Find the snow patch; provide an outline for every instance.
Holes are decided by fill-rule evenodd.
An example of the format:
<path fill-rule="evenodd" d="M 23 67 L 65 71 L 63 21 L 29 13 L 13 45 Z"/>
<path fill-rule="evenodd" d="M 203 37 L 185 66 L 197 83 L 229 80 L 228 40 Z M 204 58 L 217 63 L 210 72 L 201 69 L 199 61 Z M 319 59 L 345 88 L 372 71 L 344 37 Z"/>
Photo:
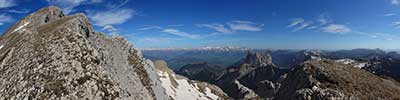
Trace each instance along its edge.
<path fill-rule="evenodd" d="M 175 100 L 208 100 L 210 99 L 215 100 L 219 99 L 219 96 L 216 95 L 211 92 L 211 88 L 210 90 L 207 86 L 204 92 L 204 93 L 199 90 L 199 88 L 196 83 L 189 83 L 187 79 L 181 78 L 183 79 L 177 79 L 175 75 L 176 74 L 170 74 L 166 72 L 160 71 L 158 71 L 158 75 L 160 76 L 160 80 L 162 84 L 166 91 L 166 94 Z M 173 86 L 171 80 L 176 80 L 176 82 L 178 83 L 178 87 L 177 85 L 176 88 Z"/>
<path fill-rule="evenodd" d="M 358 65 L 354 65 L 356 66 L 354 67 L 361 68 L 365 67 L 367 63 L 360 63 Z"/>
<path fill-rule="evenodd" d="M 343 59 L 335 60 L 335 62 L 336 62 L 344 64 L 353 66 L 357 68 L 362 68 L 368 63 L 364 62 L 358 62 L 358 61 L 346 58 L 347 59 Z"/>
<path fill-rule="evenodd" d="M 27 26 L 30 22 L 26 22 L 28 23 L 25 23 L 14 30 L 11 32 L 14 33 L 18 31 Z"/>
<path fill-rule="evenodd" d="M 351 59 L 346 59 L 348 58 L 344 59 L 341 59 L 334 61 L 337 62 L 345 64 L 351 64 L 357 62 Z"/>
<path fill-rule="evenodd" d="M 2 49 L 4 46 L 5 45 L 0 45 L 0 49 Z"/>

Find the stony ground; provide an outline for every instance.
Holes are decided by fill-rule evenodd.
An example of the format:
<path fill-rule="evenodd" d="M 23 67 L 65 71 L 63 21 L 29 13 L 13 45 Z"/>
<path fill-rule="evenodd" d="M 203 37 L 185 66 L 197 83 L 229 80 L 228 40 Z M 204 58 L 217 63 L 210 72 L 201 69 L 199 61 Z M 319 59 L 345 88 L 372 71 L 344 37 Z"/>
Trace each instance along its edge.
<path fill-rule="evenodd" d="M 154 66 L 149 61 L 145 61 L 139 51 L 134 49 L 125 39 L 117 36 L 109 38 L 100 33 L 94 32 L 87 18 L 82 14 L 78 14 L 69 16 L 65 16 L 59 8 L 55 7 L 49 7 L 40 10 L 28 16 L 9 29 L 0 39 L 1 46 L 0 51 L 0 99 L 68 99 L 72 100 L 83 99 L 111 99 L 146 100 L 157 99 L 161 100 L 166 98 L 157 76 Z"/>

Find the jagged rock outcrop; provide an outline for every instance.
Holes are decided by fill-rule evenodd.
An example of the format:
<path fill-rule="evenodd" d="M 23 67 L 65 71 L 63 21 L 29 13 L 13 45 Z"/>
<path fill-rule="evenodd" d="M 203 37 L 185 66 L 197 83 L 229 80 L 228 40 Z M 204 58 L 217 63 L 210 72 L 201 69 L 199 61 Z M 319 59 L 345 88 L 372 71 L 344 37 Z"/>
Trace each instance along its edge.
<path fill-rule="evenodd" d="M 169 99 L 174 100 L 216 100 L 229 99 L 229 97 L 218 87 L 214 85 L 205 82 L 195 81 L 191 80 L 187 78 L 176 74 L 170 69 L 168 67 L 166 62 L 161 60 L 158 60 L 154 62 L 154 63 L 157 69 L 158 74 L 160 77 L 161 82 L 166 91 L 166 94 L 168 94 Z"/>
<path fill-rule="evenodd" d="M 279 87 L 279 82 L 280 76 L 284 74 L 287 70 L 278 68 L 272 63 L 272 58 L 267 54 L 249 52 L 247 56 L 242 60 L 240 66 L 236 66 L 228 68 L 217 78 L 215 83 L 223 89 L 227 94 L 236 99 L 249 99 L 244 97 L 254 97 L 250 99 L 258 98 L 268 98 L 273 96 Z M 246 89 L 242 89 L 241 87 L 246 87 Z M 250 94 L 252 96 L 246 96 Z"/>
<path fill-rule="evenodd" d="M 248 52 L 248 53 L 244 59 L 243 58 L 243 63 L 247 64 L 260 66 L 273 65 L 271 56 L 268 54 L 263 54 L 255 52 Z"/>
<path fill-rule="evenodd" d="M 372 74 L 358 68 L 353 67 L 349 65 L 341 64 L 334 61 L 328 60 L 323 60 L 319 61 L 316 60 L 312 61 L 307 61 L 291 70 L 281 84 L 281 87 L 273 99 L 278 100 L 396 100 L 400 99 L 400 85 L 395 81 L 384 79 Z"/>
<path fill-rule="evenodd" d="M 94 32 L 87 18 L 82 14 L 77 14 L 69 16 L 64 15 L 59 8 L 51 6 L 40 10 L 31 14 L 20 21 L 13 26 L 2 35 L 0 41 L 0 99 L 67 99 L 71 100 L 84 99 L 107 99 L 112 100 L 116 99 L 131 100 L 152 100 L 154 99 L 163 100 L 167 99 L 158 77 L 154 66 L 151 66 L 153 62 L 144 60 L 138 50 L 132 49 L 132 45 L 122 38 L 117 36 L 109 38 L 101 33 Z"/>

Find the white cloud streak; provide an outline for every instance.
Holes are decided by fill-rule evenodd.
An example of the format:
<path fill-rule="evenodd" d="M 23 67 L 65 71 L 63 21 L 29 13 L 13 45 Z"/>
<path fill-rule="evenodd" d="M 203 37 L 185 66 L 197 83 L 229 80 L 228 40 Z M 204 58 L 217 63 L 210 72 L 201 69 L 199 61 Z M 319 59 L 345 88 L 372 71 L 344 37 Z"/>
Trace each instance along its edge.
<path fill-rule="evenodd" d="M 196 35 L 181 31 L 176 29 L 168 28 L 169 29 L 165 29 L 161 31 L 167 33 L 178 36 L 183 37 L 194 39 L 196 39 L 200 38 L 200 35 Z"/>
<path fill-rule="evenodd" d="M 319 25 L 324 25 L 328 24 L 332 22 L 331 18 L 325 14 L 321 14 L 318 18 L 317 21 L 321 24 Z"/>
<path fill-rule="evenodd" d="M 400 28 L 400 21 L 394 21 L 396 22 L 392 22 L 392 26 L 398 29 Z"/>
<path fill-rule="evenodd" d="M 296 32 L 307 28 L 308 29 L 314 29 L 318 27 L 314 26 L 310 26 L 314 23 L 311 21 L 306 21 L 302 18 L 296 18 L 288 20 L 290 21 L 290 24 L 286 27 L 291 28 L 295 28 L 291 31 L 294 32 Z"/>
<path fill-rule="evenodd" d="M 93 20 L 95 25 L 100 26 L 113 25 L 125 23 L 127 21 L 135 15 L 135 11 L 131 9 L 121 9 L 117 10 L 112 10 L 100 12 L 94 13 L 89 13 L 88 15 L 91 20 Z"/>
<path fill-rule="evenodd" d="M 230 27 L 231 30 L 240 31 L 253 31 L 253 32 L 257 31 L 261 31 L 263 30 L 262 26 L 263 28 L 264 24 L 257 24 L 253 22 L 247 21 L 233 21 L 226 24 Z"/>
<path fill-rule="evenodd" d="M 301 23 L 299 26 L 292 31 L 293 32 L 299 31 L 304 29 L 311 25 L 313 22 L 309 21 L 308 21 Z"/>
<path fill-rule="evenodd" d="M 17 5 L 15 2 L 15 0 L 0 0 L 0 8 L 7 8 L 12 7 Z"/>
<path fill-rule="evenodd" d="M 0 26 L 4 25 L 5 23 L 9 23 L 13 21 L 14 20 L 10 15 L 4 14 L 0 14 Z"/>
<path fill-rule="evenodd" d="M 28 13 L 30 11 L 27 9 L 21 9 L 19 10 L 13 9 L 9 10 L 7 10 L 7 12 L 12 13 L 21 14 Z"/>
<path fill-rule="evenodd" d="M 351 30 L 351 29 L 344 25 L 336 24 L 332 24 L 328 25 L 322 28 L 322 30 L 323 32 L 332 33 L 344 34 L 352 31 Z"/>
<path fill-rule="evenodd" d="M 226 34 L 230 34 L 235 33 L 239 31 L 244 31 L 255 32 L 262 31 L 263 29 L 264 24 L 260 24 L 249 21 L 245 21 L 237 20 L 235 21 L 228 22 L 225 24 L 214 23 L 208 24 L 199 24 L 196 26 L 200 27 L 209 28 L 215 31 L 215 32 L 210 35 Z"/>
<path fill-rule="evenodd" d="M 119 3 L 113 4 L 108 4 L 107 7 L 111 9 L 118 9 L 122 7 L 130 1 L 128 0 L 118 0 L 117 2 Z"/>
<path fill-rule="evenodd" d="M 87 1 L 88 0 L 45 0 L 50 4 L 48 5 L 52 5 L 59 6 L 64 12 L 64 13 L 68 14 L 74 11 L 74 8 L 78 6 Z"/>
<path fill-rule="evenodd" d="M 400 0 L 391 0 L 391 4 L 395 5 L 399 5 L 400 4 Z"/>
<path fill-rule="evenodd" d="M 164 29 L 162 27 L 158 26 L 145 26 L 145 27 L 137 29 L 137 30 L 144 31 L 142 30 L 147 30 L 160 29 L 158 30 Z"/>
<path fill-rule="evenodd" d="M 64 13 L 68 14 L 75 11 L 75 8 L 81 5 L 88 4 L 92 4 L 101 3 L 104 1 L 102 0 L 45 0 L 47 1 L 49 5 L 53 5 L 58 6 L 64 11 Z"/>
<path fill-rule="evenodd" d="M 233 33 L 233 31 L 232 30 L 227 28 L 227 27 L 224 26 L 226 25 L 215 23 L 213 24 L 200 24 L 196 26 L 200 27 L 204 27 L 212 29 L 220 33 Z"/>
<path fill-rule="evenodd" d="M 291 22 L 290 25 L 286 26 L 289 28 L 293 27 L 300 24 L 305 22 L 306 21 L 302 18 L 296 18 L 288 20 Z"/>
<path fill-rule="evenodd" d="M 387 13 L 383 15 L 386 16 L 388 17 L 398 15 L 395 13 Z"/>

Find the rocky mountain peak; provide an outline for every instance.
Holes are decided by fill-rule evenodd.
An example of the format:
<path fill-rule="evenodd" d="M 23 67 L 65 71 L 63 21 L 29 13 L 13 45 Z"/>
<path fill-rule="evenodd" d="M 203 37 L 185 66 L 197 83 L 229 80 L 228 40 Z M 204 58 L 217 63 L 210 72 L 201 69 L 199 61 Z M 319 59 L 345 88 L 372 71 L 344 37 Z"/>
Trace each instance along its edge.
<path fill-rule="evenodd" d="M 268 54 L 264 54 L 257 52 L 248 52 L 248 53 L 244 60 L 244 63 L 254 65 L 263 65 L 263 66 L 267 65 L 271 65 L 272 63 L 272 59 L 270 55 Z"/>
<path fill-rule="evenodd" d="M 64 15 L 59 8 L 52 6 L 40 10 L 27 16 L 9 29 L 0 39 L 0 99 L 67 99 L 71 100 L 82 99 L 86 99 L 139 100 L 151 100 L 155 99 L 162 100 L 168 99 L 159 80 L 156 70 L 152 62 L 143 58 L 140 52 L 134 48 L 124 38 L 110 38 L 101 33 L 95 32 L 84 14 L 77 14 L 68 16 Z"/>
<path fill-rule="evenodd" d="M 25 29 L 35 30 L 39 27 L 46 24 L 47 23 L 63 18 L 65 16 L 60 8 L 53 6 L 48 6 L 50 7 L 43 8 L 31 14 L 19 21 L 14 25 L 7 31 L 4 33 L 5 35 L 6 36 L 10 34 L 19 32 L 20 31 L 24 28 Z"/>

